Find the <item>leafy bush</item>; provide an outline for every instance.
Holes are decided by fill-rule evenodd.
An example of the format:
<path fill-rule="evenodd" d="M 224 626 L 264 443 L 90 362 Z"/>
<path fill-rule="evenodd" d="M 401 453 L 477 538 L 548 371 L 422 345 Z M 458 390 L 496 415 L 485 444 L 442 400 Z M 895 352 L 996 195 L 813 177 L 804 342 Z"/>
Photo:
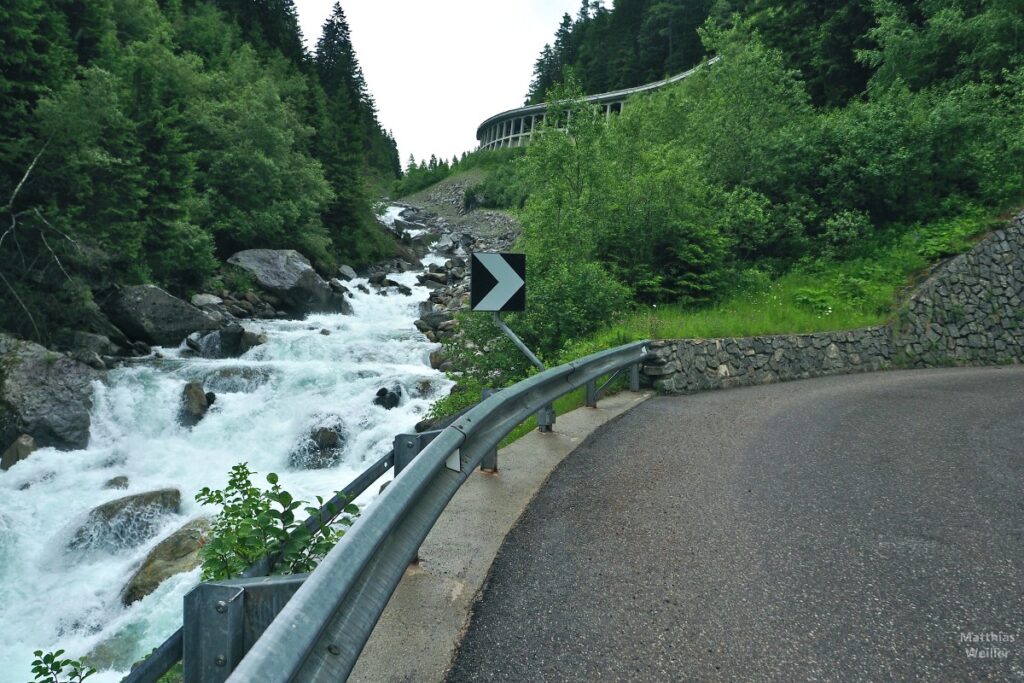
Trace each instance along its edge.
<path fill-rule="evenodd" d="M 479 399 L 481 388 L 501 388 L 528 376 L 533 370 L 529 361 L 497 327 L 490 316 L 478 313 L 463 313 L 458 316 L 459 323 L 458 334 L 444 339 L 443 343 L 446 356 L 460 372 L 458 380 L 467 390 L 461 394 L 453 394 L 447 401 L 448 408 L 460 409 Z M 514 316 L 509 316 L 507 321 L 516 333 L 522 334 L 522 330 Z M 546 352 L 535 348 L 542 360 L 546 360 Z"/>
<path fill-rule="evenodd" d="M 221 510 L 213 521 L 211 538 L 200 550 L 203 566 L 203 580 L 229 579 L 237 576 L 266 555 L 280 553 L 281 557 L 275 569 L 277 573 L 285 574 L 311 571 L 345 533 L 343 527 L 350 526 L 360 510 L 354 505 L 348 504 L 338 511 L 343 513 L 333 524 L 322 518 L 320 528 L 312 534 L 296 518 L 296 511 L 301 508 L 309 515 L 320 515 L 320 507 L 307 506 L 305 501 L 297 500 L 280 486 L 278 476 L 272 472 L 266 476 L 270 490 L 262 490 L 251 483 L 252 472 L 245 462 L 232 467 L 227 488 L 215 491 L 205 486 L 195 497 L 201 505 L 221 505 Z M 316 500 L 321 507 L 325 504 L 319 496 Z"/>
<path fill-rule="evenodd" d="M 426 418 L 435 419 L 454 415 L 474 405 L 481 400 L 484 386 L 472 376 L 464 375 L 460 377 L 459 382 L 449 395 L 437 401 L 432 406 Z"/>
<path fill-rule="evenodd" d="M 918 229 L 914 236 L 917 242 L 917 253 L 926 260 L 931 261 L 962 253 L 971 247 L 979 234 L 994 226 L 993 222 L 975 212 L 967 215 L 938 221 Z"/>
<path fill-rule="evenodd" d="M 498 167 L 490 173 L 482 182 L 468 187 L 465 191 L 464 205 L 467 210 L 479 208 L 506 209 L 520 210 L 524 207 L 530 194 L 530 188 L 519 165 L 514 163 L 509 163 Z"/>
<path fill-rule="evenodd" d="M 822 236 L 828 256 L 841 256 L 848 255 L 852 249 L 859 245 L 863 239 L 871 235 L 874 229 L 869 218 L 864 212 L 847 210 L 826 219 Z"/>
<path fill-rule="evenodd" d="M 67 658 L 61 659 L 65 651 L 61 649 L 54 652 L 44 653 L 41 649 L 34 652 L 35 658 L 32 663 L 32 671 L 34 675 L 34 683 L 80 683 L 97 672 L 95 670 L 85 665 L 80 661 Z"/>

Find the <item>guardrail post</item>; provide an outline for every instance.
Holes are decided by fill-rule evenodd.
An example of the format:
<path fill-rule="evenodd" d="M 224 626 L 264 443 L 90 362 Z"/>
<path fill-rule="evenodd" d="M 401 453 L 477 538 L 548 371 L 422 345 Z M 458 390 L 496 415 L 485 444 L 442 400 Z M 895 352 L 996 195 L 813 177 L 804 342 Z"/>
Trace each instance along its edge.
<path fill-rule="evenodd" d="M 498 470 L 498 452 L 496 447 L 484 455 L 480 465 L 480 469 L 487 472 L 496 473 Z M 486 388 L 482 388 L 482 399 L 484 400 L 500 392 L 500 389 Z"/>
<path fill-rule="evenodd" d="M 186 595 L 184 602 L 184 630 L 183 657 L 184 679 L 192 683 L 221 683 L 227 679 L 244 655 L 244 588 L 208 583 L 203 583 Z"/>
<path fill-rule="evenodd" d="M 184 603 L 183 654 L 184 679 L 190 683 L 221 683 L 227 679 L 246 653 L 259 638 L 307 578 L 307 574 L 264 577 L 231 580 L 201 584 L 186 595 Z"/>
<path fill-rule="evenodd" d="M 556 413 L 553 405 L 550 404 L 540 409 L 536 415 L 538 430 L 543 433 L 547 433 L 552 431 L 552 427 L 556 421 Z"/>
<path fill-rule="evenodd" d="M 597 407 L 598 399 L 598 389 L 596 380 L 592 380 L 586 383 L 586 398 L 585 403 L 586 407 L 595 408 Z"/>
<path fill-rule="evenodd" d="M 629 381 L 630 385 L 630 392 L 638 392 L 640 389 L 640 364 L 634 364 L 629 368 L 630 377 Z"/>
<path fill-rule="evenodd" d="M 420 439 L 418 434 L 400 434 L 394 438 L 393 446 L 394 450 L 394 475 L 396 477 L 407 467 L 423 448 L 422 440 Z"/>

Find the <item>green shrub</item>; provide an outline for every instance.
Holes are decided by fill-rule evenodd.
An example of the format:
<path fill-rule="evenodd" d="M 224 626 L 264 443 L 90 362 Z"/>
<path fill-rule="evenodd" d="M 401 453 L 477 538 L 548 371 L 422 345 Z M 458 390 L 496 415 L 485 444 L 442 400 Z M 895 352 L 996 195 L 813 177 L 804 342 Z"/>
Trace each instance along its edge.
<path fill-rule="evenodd" d="M 350 526 L 360 510 L 354 505 L 348 504 L 338 511 L 344 513 L 332 524 L 321 518 L 322 525 L 312 534 L 296 518 L 296 511 L 301 508 L 309 515 L 320 515 L 320 508 L 308 506 L 305 501 L 297 500 L 280 486 L 278 476 L 272 472 L 266 476 L 270 490 L 262 490 L 251 483 L 252 472 L 244 462 L 232 468 L 227 487 L 221 491 L 204 487 L 195 497 L 203 505 L 221 505 L 221 510 L 213 521 L 211 538 L 200 550 L 203 566 L 203 580 L 229 579 L 237 576 L 266 555 L 280 553 L 281 557 L 275 569 L 277 573 L 285 574 L 311 571 L 344 534 L 344 527 Z M 319 496 L 316 500 L 321 507 L 325 504 Z"/>
<path fill-rule="evenodd" d="M 54 652 L 44 653 L 41 649 L 34 652 L 35 658 L 32 663 L 32 671 L 34 675 L 33 683 L 80 683 L 94 674 L 96 670 L 85 665 L 80 661 L 68 658 L 60 659 L 65 651 L 61 649 Z"/>

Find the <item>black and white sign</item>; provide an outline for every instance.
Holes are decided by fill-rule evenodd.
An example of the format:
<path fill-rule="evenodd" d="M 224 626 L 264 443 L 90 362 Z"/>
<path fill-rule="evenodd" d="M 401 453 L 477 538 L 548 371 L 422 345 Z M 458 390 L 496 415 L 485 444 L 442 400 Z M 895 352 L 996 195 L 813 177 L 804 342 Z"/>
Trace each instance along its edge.
<path fill-rule="evenodd" d="M 471 309 L 475 311 L 520 312 L 525 310 L 526 294 L 525 276 L 526 272 L 526 258 L 524 254 L 495 253 L 476 253 L 472 255 L 471 270 Z"/>

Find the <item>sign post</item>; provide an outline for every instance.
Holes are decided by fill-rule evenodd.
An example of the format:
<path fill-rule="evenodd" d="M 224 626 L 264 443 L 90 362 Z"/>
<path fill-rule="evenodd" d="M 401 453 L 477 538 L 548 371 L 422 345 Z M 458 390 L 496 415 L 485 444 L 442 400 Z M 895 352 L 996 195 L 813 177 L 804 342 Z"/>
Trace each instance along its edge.
<path fill-rule="evenodd" d="M 471 310 L 477 312 L 492 312 L 497 326 L 530 361 L 542 372 L 546 369 L 543 363 L 507 325 L 501 318 L 501 312 L 523 312 L 526 305 L 526 258 L 524 254 L 501 253 L 474 253 L 471 262 Z M 555 420 L 554 406 L 547 406 L 537 414 L 538 429 L 543 432 L 550 432 Z"/>

